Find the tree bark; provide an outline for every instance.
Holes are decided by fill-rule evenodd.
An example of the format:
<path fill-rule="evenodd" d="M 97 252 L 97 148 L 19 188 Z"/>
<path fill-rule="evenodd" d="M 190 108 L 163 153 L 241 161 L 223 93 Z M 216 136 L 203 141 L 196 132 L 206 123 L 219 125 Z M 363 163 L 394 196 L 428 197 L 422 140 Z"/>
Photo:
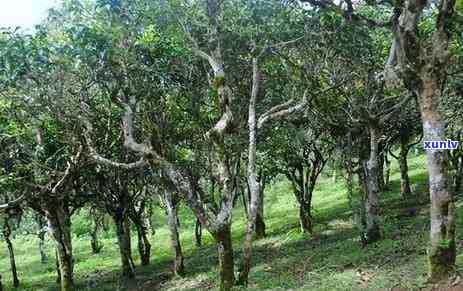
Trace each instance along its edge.
<path fill-rule="evenodd" d="M 45 237 L 47 230 L 45 222 L 43 218 L 40 214 L 36 214 L 35 216 L 35 220 L 37 224 L 38 228 L 38 231 L 37 236 L 39 239 L 38 247 L 41 260 L 41 263 L 44 264 L 48 261 L 47 256 L 45 249 Z"/>
<path fill-rule="evenodd" d="M 201 223 L 199 219 L 196 219 L 195 228 L 195 234 L 196 246 L 199 247 L 201 246 L 202 242 L 202 227 Z"/>
<path fill-rule="evenodd" d="M 390 184 L 390 178 L 391 166 L 391 162 L 388 156 L 387 150 L 386 149 L 384 153 L 385 161 L 385 179 L 384 177 L 385 185 L 385 189 L 388 189 Z"/>
<path fill-rule="evenodd" d="M 312 230 L 312 225 L 311 206 L 309 203 L 305 202 L 299 204 L 299 220 L 300 224 L 301 232 L 306 233 L 312 233 L 313 229 Z"/>
<path fill-rule="evenodd" d="M 259 176 L 259 182 L 260 186 L 258 207 L 256 215 L 256 219 L 255 234 L 256 239 L 264 238 L 266 235 L 265 231 L 266 229 L 265 221 L 264 216 L 264 194 L 266 183 L 266 176 L 261 173 Z"/>
<path fill-rule="evenodd" d="M 378 179 L 378 183 L 379 191 L 382 192 L 386 189 L 386 185 L 384 177 L 384 147 L 382 142 L 379 142 L 378 145 L 378 176 L 377 174 Z"/>
<path fill-rule="evenodd" d="M 141 265 L 149 265 L 150 261 L 150 257 L 151 245 L 148 238 L 147 234 L 148 228 L 144 224 L 142 220 L 140 224 L 135 224 L 137 232 L 138 244 L 138 249 L 141 261 Z"/>
<path fill-rule="evenodd" d="M 151 246 L 150 242 L 148 238 L 148 227 L 146 223 L 147 220 L 145 216 L 145 202 L 141 200 L 138 209 L 132 204 L 129 211 L 129 215 L 131 220 L 134 224 L 136 228 L 137 234 L 137 244 L 139 255 L 140 255 L 141 265 L 149 265 L 150 262 Z"/>
<path fill-rule="evenodd" d="M 219 270 L 220 277 L 219 290 L 222 291 L 226 291 L 231 290 L 234 284 L 235 279 L 234 272 L 234 258 L 231 233 L 230 225 L 224 225 L 218 232 L 214 234 L 214 236 L 218 244 Z"/>
<path fill-rule="evenodd" d="M 99 240 L 98 235 L 100 227 L 100 224 L 99 217 L 93 217 L 94 222 L 92 231 L 91 232 L 91 246 L 92 252 L 93 254 L 97 254 L 101 251 L 102 247 L 102 245 Z"/>
<path fill-rule="evenodd" d="M 381 231 L 379 221 L 379 208 L 378 197 L 380 190 L 378 183 L 379 168 L 378 167 L 378 137 L 379 139 L 378 130 L 374 127 L 369 127 L 370 139 L 370 154 L 366 169 L 367 170 L 366 177 L 367 194 L 365 203 L 366 225 L 366 238 L 368 243 L 375 242 L 381 238 Z"/>
<path fill-rule="evenodd" d="M 461 189 L 463 181 L 463 156 L 461 156 L 457 162 L 456 172 L 454 180 L 454 185 L 455 193 L 458 195 Z"/>
<path fill-rule="evenodd" d="M 454 269 L 456 252 L 455 239 L 455 212 L 451 182 L 448 169 L 449 163 L 448 151 L 443 150 L 427 150 L 426 153 L 429 175 L 430 194 L 431 204 L 431 227 L 430 236 L 431 244 L 428 256 L 429 256 L 430 274 L 431 279 L 436 281 L 448 277 Z M 441 117 L 440 113 L 437 109 L 438 101 L 441 95 L 441 82 L 429 76 L 432 72 L 428 71 L 423 79 L 423 89 L 420 93 L 423 128 L 425 140 L 445 140 L 444 124 Z"/>
<path fill-rule="evenodd" d="M 178 219 L 177 212 L 177 204 L 174 198 L 172 193 L 169 191 L 165 191 L 164 200 L 165 198 L 166 205 L 168 224 L 170 232 L 171 246 L 175 256 L 174 263 L 174 274 L 180 276 L 184 276 L 185 272 L 184 265 L 184 259 L 180 240 L 179 231 Z"/>
<path fill-rule="evenodd" d="M 44 210 L 48 223 L 48 227 L 51 237 L 54 239 L 57 253 L 60 281 L 62 291 L 68 291 L 73 290 L 73 258 L 70 226 L 70 215 L 68 209 L 64 206 L 62 202 L 57 203 L 59 204 L 51 205 Z"/>
<path fill-rule="evenodd" d="M 128 226 L 128 222 L 126 214 L 122 211 L 118 211 L 121 212 L 114 215 L 112 215 L 113 220 L 116 225 L 116 230 L 119 248 L 121 258 L 122 270 L 122 276 L 125 278 L 135 278 L 135 268 L 132 257 L 131 251 L 131 247 L 130 230 Z"/>
<path fill-rule="evenodd" d="M 3 230 L 3 234 L 5 241 L 6 242 L 9 254 L 11 271 L 13 280 L 13 285 L 15 288 L 19 287 L 20 282 L 19 282 L 16 265 L 14 253 L 13 244 L 10 238 L 11 236 L 11 228 L 8 221 L 8 218 L 6 218 L 4 223 Z"/>
<path fill-rule="evenodd" d="M 408 143 L 408 136 L 401 135 L 400 153 L 399 158 L 399 164 L 401 180 L 401 195 L 405 198 L 410 197 L 411 194 L 410 181 L 408 173 L 408 163 L 407 158 L 409 150 Z"/>

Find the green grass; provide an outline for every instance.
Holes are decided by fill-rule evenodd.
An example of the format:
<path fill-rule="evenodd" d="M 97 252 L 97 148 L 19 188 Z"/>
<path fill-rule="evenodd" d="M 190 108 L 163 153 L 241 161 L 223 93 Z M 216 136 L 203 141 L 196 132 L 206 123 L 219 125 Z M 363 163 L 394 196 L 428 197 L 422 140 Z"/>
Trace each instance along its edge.
<path fill-rule="evenodd" d="M 426 170 L 423 157 L 410 156 L 410 174 L 416 197 L 413 201 L 404 201 L 399 195 L 400 182 L 397 165 L 393 164 L 390 190 L 381 195 L 382 217 L 384 224 L 384 239 L 365 248 L 360 247 L 357 228 L 352 223 L 344 184 L 340 178 L 335 184 L 330 177 L 321 177 L 314 194 L 314 210 L 316 225 L 313 236 L 299 233 L 297 205 L 287 181 L 282 179 L 267 188 L 265 200 L 265 215 L 268 237 L 256 242 L 254 250 L 254 265 L 250 278 L 249 290 L 388 290 L 395 288 L 402 290 L 415 290 L 424 286 L 426 279 L 426 252 L 429 225 Z M 194 216 L 185 206 L 180 210 L 181 222 L 181 236 L 186 262 L 187 276 L 183 278 L 173 277 L 170 271 L 172 258 L 164 216 L 159 209 L 155 218 L 156 234 L 151 237 L 152 249 L 152 262 L 150 266 L 137 268 L 137 280 L 121 285 L 119 273 L 119 257 L 115 238 L 108 234 L 103 240 L 104 248 L 100 254 L 92 256 L 88 236 L 74 237 L 75 277 L 78 290 L 207 290 L 216 288 L 216 251 L 211 237 L 205 232 L 203 239 L 204 245 L 198 249 L 194 244 Z M 22 290 L 57 290 L 52 241 L 47 240 L 47 247 L 50 260 L 46 265 L 40 263 L 36 239 L 30 235 L 15 238 L 16 255 Z M 241 256 L 240 244 L 244 236 L 245 220 L 243 209 L 239 207 L 234 210 L 233 236 L 236 258 Z M 5 244 L 0 244 L 0 270 L 6 290 L 11 290 L 8 258 Z M 79 214 L 73 220 L 75 228 L 84 224 L 85 215 Z M 457 245 L 462 241 L 461 218 L 458 214 Z M 457 260 L 461 272 L 463 254 L 459 250 Z M 133 252 L 135 260 L 139 262 L 134 235 Z M 407 215 L 410 208 L 417 209 L 417 216 Z M 462 208 L 457 207 L 460 215 Z"/>

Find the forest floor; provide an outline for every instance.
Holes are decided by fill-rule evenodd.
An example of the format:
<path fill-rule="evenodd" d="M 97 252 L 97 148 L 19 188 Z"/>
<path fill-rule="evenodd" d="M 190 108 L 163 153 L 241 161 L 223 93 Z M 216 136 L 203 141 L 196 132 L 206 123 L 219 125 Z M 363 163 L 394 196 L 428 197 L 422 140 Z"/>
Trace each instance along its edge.
<path fill-rule="evenodd" d="M 384 230 L 384 239 L 363 249 L 358 238 L 358 231 L 351 218 L 344 182 L 340 179 L 336 182 L 329 176 L 321 177 L 314 194 L 314 218 L 316 224 L 313 235 L 301 234 L 299 229 L 297 205 L 288 182 L 283 179 L 268 186 L 265 199 L 265 219 L 267 227 L 267 237 L 256 242 L 254 252 L 254 264 L 249 281 L 249 290 L 406 290 L 438 290 L 434 285 L 427 284 L 426 269 L 427 265 L 426 252 L 429 225 L 427 183 L 424 157 L 409 156 L 410 172 L 415 197 L 406 202 L 399 195 L 400 184 L 397 164 L 393 161 L 390 190 L 381 195 L 381 205 Z M 187 274 L 185 278 L 173 277 L 171 273 L 172 252 L 169 247 L 168 234 L 163 213 L 158 208 L 154 221 L 157 226 L 156 233 L 151 237 L 152 249 L 151 266 L 137 268 L 137 279 L 123 285 L 120 280 L 118 250 L 114 233 L 106 233 L 102 240 L 104 247 L 100 254 L 91 254 L 90 241 L 87 233 L 90 225 L 87 215 L 83 210 L 73 217 L 75 267 L 75 279 L 78 290 L 207 290 L 216 288 L 217 269 L 217 254 L 210 235 L 204 232 L 202 247 L 196 247 L 194 236 L 194 217 L 186 207 L 182 207 L 180 213 L 182 243 L 184 250 Z M 58 290 L 52 241 L 47 240 L 49 260 L 45 265 L 40 262 L 37 239 L 33 236 L 17 236 L 14 242 L 19 275 L 22 287 L 18 290 Z M 233 238 L 237 262 L 241 255 L 240 242 L 244 239 L 245 219 L 243 209 L 238 206 L 234 213 Z M 463 208 L 460 200 L 457 209 L 457 264 L 459 273 L 463 272 Z M 6 244 L 0 243 L 0 270 L 6 290 L 12 290 Z M 439 290 L 462 290 L 463 284 L 457 275 Z M 132 246 L 135 262 L 139 262 L 134 233 Z"/>

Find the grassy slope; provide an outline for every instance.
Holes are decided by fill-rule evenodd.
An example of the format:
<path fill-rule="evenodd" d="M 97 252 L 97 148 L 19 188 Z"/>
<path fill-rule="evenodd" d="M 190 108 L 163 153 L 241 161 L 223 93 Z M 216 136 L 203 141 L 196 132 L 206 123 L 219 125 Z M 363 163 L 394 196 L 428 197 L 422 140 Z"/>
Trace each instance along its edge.
<path fill-rule="evenodd" d="M 381 200 L 383 213 L 385 239 L 362 250 L 360 246 L 356 229 L 352 223 L 346 197 L 345 187 L 341 181 L 335 183 L 328 177 L 321 179 L 314 196 L 315 217 L 317 225 L 312 236 L 299 233 L 296 204 L 287 181 L 283 180 L 269 187 L 266 194 L 265 211 L 268 237 L 255 243 L 255 261 L 250 280 L 249 290 L 393 290 L 413 290 L 422 287 L 426 279 L 426 246 L 428 239 L 428 218 L 425 167 L 423 157 L 417 158 L 410 156 L 410 173 L 414 188 L 418 195 L 414 201 L 405 205 L 399 196 L 399 176 L 394 163 L 391 179 L 391 191 L 384 193 Z M 168 232 L 164 225 L 165 217 L 159 213 L 155 219 L 159 227 L 156 233 L 151 239 L 153 246 L 151 267 L 138 268 L 138 279 L 124 288 L 119 281 L 119 258 L 115 239 L 107 238 L 103 240 L 104 248 L 100 255 L 91 255 L 88 237 L 74 238 L 76 282 L 79 290 L 115 290 L 119 289 L 140 290 L 197 290 L 214 288 L 216 275 L 216 252 L 209 234 L 204 234 L 204 244 L 201 248 L 194 247 L 194 218 L 187 208 L 181 208 L 182 238 L 188 273 L 187 278 L 173 278 L 169 271 L 172 257 L 168 242 Z M 36 240 L 31 237 L 22 237 L 15 240 L 18 268 L 23 290 L 57 290 L 53 259 L 48 264 L 40 264 Z M 240 242 L 242 238 L 245 221 L 242 208 L 236 208 L 234 215 L 233 233 L 237 259 L 240 255 Z M 7 252 L 4 244 L 0 244 L 0 272 L 7 290 L 11 288 Z M 408 216 L 409 209 L 417 209 L 418 216 Z M 52 243 L 48 241 L 48 253 L 53 258 Z M 462 267 L 463 253 L 459 253 L 457 264 Z M 136 243 L 134 239 L 134 255 L 137 262 Z M 459 214 L 458 227 L 462 227 L 461 219 Z M 463 238 L 459 234 L 458 243 Z M 463 232 L 458 228 L 458 234 Z"/>

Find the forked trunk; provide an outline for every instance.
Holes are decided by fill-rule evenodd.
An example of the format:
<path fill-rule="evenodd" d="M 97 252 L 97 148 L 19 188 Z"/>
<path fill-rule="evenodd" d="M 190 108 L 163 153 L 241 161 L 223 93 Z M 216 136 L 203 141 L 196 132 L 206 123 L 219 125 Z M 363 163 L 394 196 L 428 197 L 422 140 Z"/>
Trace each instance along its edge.
<path fill-rule="evenodd" d="M 44 211 L 48 222 L 48 228 L 51 236 L 55 242 L 59 273 L 59 279 L 61 286 L 61 291 L 66 291 L 73 290 L 73 260 L 72 245 L 70 227 L 70 218 L 69 211 L 60 203 L 56 205 L 51 205 Z"/>
<path fill-rule="evenodd" d="M 179 229 L 177 211 L 177 204 L 172 194 L 168 191 L 166 191 L 164 196 L 166 204 L 167 215 L 171 241 L 172 251 L 173 249 L 175 257 L 174 262 L 174 274 L 182 277 L 185 273 L 184 265 L 184 261 L 180 239 L 179 233 Z"/>
<path fill-rule="evenodd" d="M 131 250 L 130 230 L 128 224 L 127 217 L 121 214 L 112 216 L 115 224 L 116 224 L 116 231 L 117 235 L 122 267 L 122 274 L 124 278 L 135 278 L 135 268 L 132 257 Z"/>

